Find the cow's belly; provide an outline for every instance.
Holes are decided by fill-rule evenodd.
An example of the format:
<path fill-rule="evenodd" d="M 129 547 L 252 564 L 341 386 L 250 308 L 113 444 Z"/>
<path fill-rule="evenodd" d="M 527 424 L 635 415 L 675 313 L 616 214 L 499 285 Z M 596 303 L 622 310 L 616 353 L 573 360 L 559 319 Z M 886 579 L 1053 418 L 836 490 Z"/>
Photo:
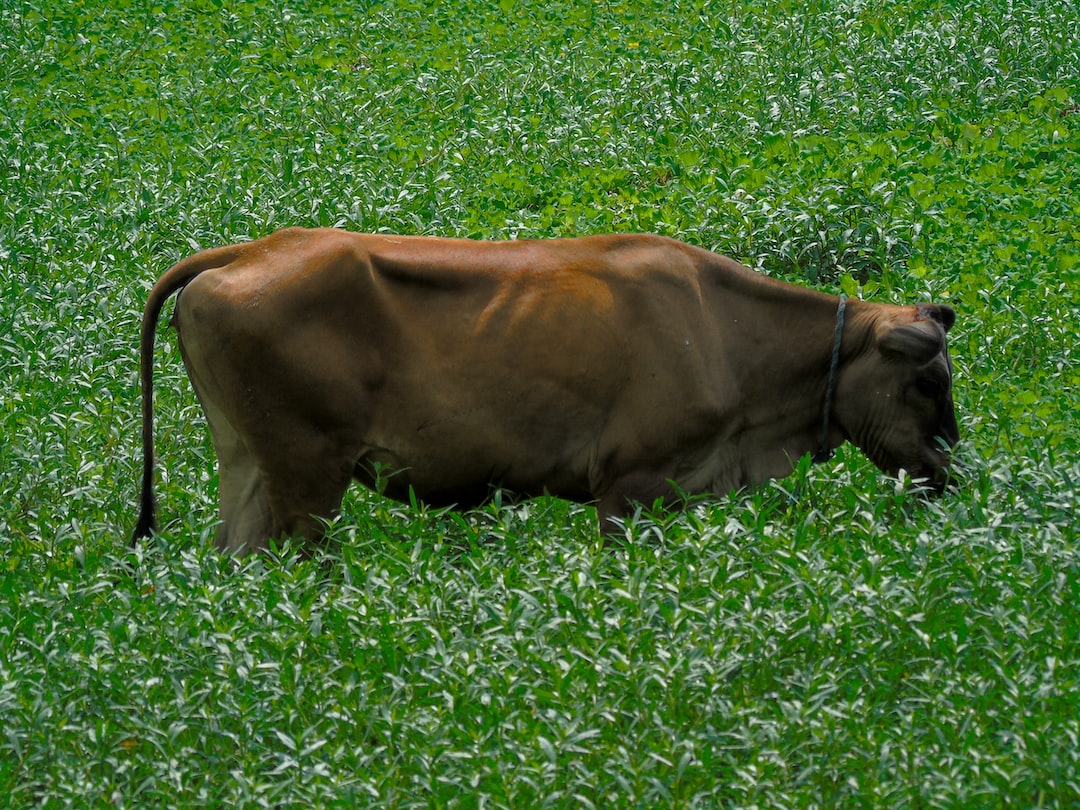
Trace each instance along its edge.
<path fill-rule="evenodd" d="M 593 410 L 563 398 L 514 396 L 510 390 L 484 398 L 463 395 L 456 403 L 447 405 L 447 386 L 428 388 L 442 393 L 438 403 L 416 391 L 413 396 L 384 399 L 378 417 L 373 420 L 358 454 L 356 478 L 393 498 L 407 501 L 411 491 L 431 505 L 456 505 L 466 509 L 486 502 L 497 488 L 525 498 L 547 494 L 585 503 L 594 497 L 589 483 L 601 427 Z"/>
<path fill-rule="evenodd" d="M 506 448 L 496 448 L 485 442 L 445 441 L 421 446 L 414 442 L 384 440 L 381 446 L 365 448 L 356 465 L 355 477 L 364 484 L 396 500 L 407 502 L 411 493 L 430 505 L 472 508 L 487 502 L 498 488 L 522 499 L 547 494 L 579 502 L 587 502 L 593 499 L 587 471 L 587 460 L 576 458 L 570 453 L 553 453 L 551 447 L 534 449 L 532 453 L 508 452 Z"/>

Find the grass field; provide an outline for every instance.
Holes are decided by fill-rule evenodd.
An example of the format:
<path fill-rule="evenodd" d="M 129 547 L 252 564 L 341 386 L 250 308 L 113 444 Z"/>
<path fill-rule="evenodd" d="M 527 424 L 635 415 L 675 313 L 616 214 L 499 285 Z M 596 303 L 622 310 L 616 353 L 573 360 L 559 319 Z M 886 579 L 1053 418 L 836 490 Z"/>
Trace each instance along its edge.
<path fill-rule="evenodd" d="M 212 0 L 90 3 L 0 2 L 0 792 L 12 807 L 848 807 L 1080 807 L 1080 348 L 1080 11 L 1073 2 L 1001 0 L 528 2 L 277 4 Z M 702 245 L 789 280 L 886 302 L 947 301 L 959 312 L 951 338 L 964 469 L 960 490 L 928 504 L 880 474 L 852 447 L 775 485 L 636 519 L 614 548 L 600 548 L 590 510 L 550 499 L 462 514 L 399 506 L 354 489 L 322 555 L 301 563 L 289 550 L 236 565 L 209 550 L 217 512 L 213 450 L 170 331 L 159 335 L 156 402 L 161 540 L 127 549 L 137 496 L 137 324 L 147 290 L 161 271 L 191 251 L 296 224 L 495 238 L 651 230 Z"/>

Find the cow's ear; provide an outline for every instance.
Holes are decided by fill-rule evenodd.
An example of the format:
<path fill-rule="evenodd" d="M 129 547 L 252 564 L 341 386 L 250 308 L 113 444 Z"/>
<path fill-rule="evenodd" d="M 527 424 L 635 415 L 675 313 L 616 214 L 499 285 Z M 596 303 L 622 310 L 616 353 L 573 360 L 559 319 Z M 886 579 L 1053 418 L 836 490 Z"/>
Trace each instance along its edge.
<path fill-rule="evenodd" d="M 883 354 L 900 359 L 907 359 L 919 364 L 928 362 L 942 349 L 944 324 L 939 323 L 936 319 L 924 319 L 888 328 L 879 338 L 879 348 Z"/>
<path fill-rule="evenodd" d="M 946 333 L 951 329 L 955 322 L 956 316 L 955 312 L 949 305 L 929 304 L 919 304 L 916 309 L 916 318 L 919 320 L 929 319 L 941 324 Z"/>

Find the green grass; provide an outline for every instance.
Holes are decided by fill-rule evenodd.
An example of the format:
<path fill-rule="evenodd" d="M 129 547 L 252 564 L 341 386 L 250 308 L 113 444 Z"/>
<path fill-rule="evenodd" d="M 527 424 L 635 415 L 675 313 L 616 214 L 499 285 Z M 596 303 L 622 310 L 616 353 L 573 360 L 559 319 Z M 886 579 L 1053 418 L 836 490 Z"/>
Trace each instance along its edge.
<path fill-rule="evenodd" d="M 1080 15 L 1072 4 L 1045 2 L 564 2 L 293 4 L 152 2 L 0 3 L 0 600 L 0 792 L 13 807 L 1080 807 L 1080 548 L 1074 507 L 1080 495 Z M 853 448 L 772 486 L 637 519 L 613 548 L 599 546 L 590 510 L 548 500 L 459 514 L 399 506 L 354 489 L 322 555 L 300 563 L 289 550 L 236 565 L 209 550 L 216 512 L 213 450 L 171 334 L 159 341 L 156 403 L 161 541 L 127 550 L 137 496 L 137 329 L 143 298 L 159 272 L 188 252 L 297 224 L 494 238 L 643 230 L 685 238 L 790 280 L 887 301 L 941 300 L 959 311 L 952 337 L 964 468 L 961 490 L 928 504 L 882 476 Z"/>

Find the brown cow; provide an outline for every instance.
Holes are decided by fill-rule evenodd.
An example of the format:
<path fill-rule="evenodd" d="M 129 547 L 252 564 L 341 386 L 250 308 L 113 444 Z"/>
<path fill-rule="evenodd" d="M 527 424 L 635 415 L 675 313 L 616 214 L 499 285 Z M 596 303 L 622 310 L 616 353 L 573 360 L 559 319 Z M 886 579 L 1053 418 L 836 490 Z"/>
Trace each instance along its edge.
<path fill-rule="evenodd" d="M 218 546 L 233 553 L 265 548 L 272 536 L 318 539 L 352 479 L 382 487 L 391 498 L 470 507 L 481 504 L 497 486 L 524 497 L 545 493 L 596 505 L 603 530 L 637 502 L 686 493 L 720 493 L 789 473 L 799 458 L 815 450 L 820 458 L 849 439 L 886 473 L 903 469 L 940 490 L 948 474 L 948 449 L 958 441 L 945 336 L 956 316 L 947 305 L 897 306 L 837 298 L 758 275 L 728 258 L 670 239 L 647 235 L 612 235 L 560 240 L 494 242 L 357 234 L 331 229 L 288 229 L 250 243 L 208 250 L 183 260 L 163 275 L 151 292 L 143 315 L 141 347 L 144 466 L 140 516 L 134 537 L 148 536 L 155 526 L 153 493 L 152 354 L 157 321 L 165 300 L 182 287 L 173 318 L 186 367 L 208 420 L 219 463 L 221 512 Z"/>

